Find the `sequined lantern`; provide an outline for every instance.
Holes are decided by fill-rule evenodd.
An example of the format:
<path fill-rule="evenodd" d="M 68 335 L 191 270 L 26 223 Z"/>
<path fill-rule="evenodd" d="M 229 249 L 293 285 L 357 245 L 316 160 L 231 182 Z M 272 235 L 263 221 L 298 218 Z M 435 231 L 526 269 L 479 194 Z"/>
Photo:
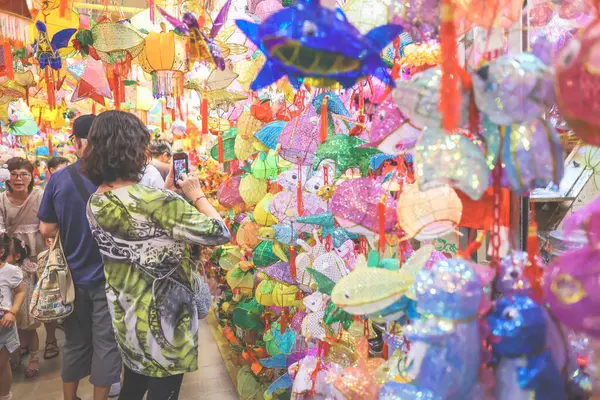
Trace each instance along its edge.
<path fill-rule="evenodd" d="M 596 94 L 600 89 L 600 62 L 594 51 L 600 42 L 600 20 L 589 25 L 576 36 L 572 38 L 560 52 L 555 63 L 556 75 L 557 99 L 560 111 L 575 134 L 585 142 L 600 147 L 600 98 Z"/>
<path fill-rule="evenodd" d="M 144 71 L 152 75 L 152 80 L 153 94 L 155 98 L 166 97 L 179 97 L 183 94 L 184 78 L 184 73 L 187 69 L 186 56 L 186 38 L 175 33 L 174 31 L 166 32 L 165 24 L 161 24 L 162 32 L 158 33 L 150 32 L 145 40 L 145 45 L 138 58 L 138 60 Z"/>
<path fill-rule="evenodd" d="M 485 155 L 478 145 L 458 132 L 453 134 L 447 134 L 443 129 L 426 127 L 415 149 L 415 166 L 417 180 L 420 188 L 422 190 L 448 185 L 460 190 L 476 201 L 480 199 L 488 187 L 490 171 L 486 163 Z"/>
<path fill-rule="evenodd" d="M 550 183 L 559 184 L 564 172 L 564 156 L 560 139 L 556 131 L 546 120 L 535 120 L 525 124 L 512 126 L 507 129 L 504 140 L 503 157 L 503 163 L 506 167 L 504 171 L 512 190 L 520 194 L 526 194 L 530 189 L 547 187 Z"/>
<path fill-rule="evenodd" d="M 304 112 L 287 123 L 278 139 L 279 154 L 284 159 L 294 164 L 307 165 L 313 165 L 314 155 L 320 142 L 319 131 L 317 124 L 318 118 L 314 109 L 311 107 Z"/>
<path fill-rule="evenodd" d="M 525 53 L 507 54 L 496 59 L 473 75 L 473 83 L 475 95 L 475 101 L 478 107 L 493 122 L 500 125 L 507 125 L 526 122 L 541 117 L 544 112 L 552 107 L 555 99 L 554 90 L 554 78 L 552 70 L 534 55 Z"/>
<path fill-rule="evenodd" d="M 428 240 L 441 237 L 453 231 L 460 221 L 462 213 L 462 203 L 454 190 L 448 186 L 443 186 L 434 188 L 421 192 L 416 184 L 404 185 L 403 191 L 399 198 L 397 210 L 398 220 L 400 225 L 409 237 L 419 240 Z"/>
<path fill-rule="evenodd" d="M 396 81 L 396 88 L 391 92 L 400 110 L 410 121 L 415 126 L 419 128 L 428 127 L 442 127 L 442 115 L 439 110 L 440 104 L 440 87 L 443 75 L 441 67 L 437 66 L 414 75 L 410 81 L 404 81 L 400 80 Z M 469 100 L 468 96 L 462 96 L 462 101 L 459 125 L 461 126 L 466 123 Z"/>
<path fill-rule="evenodd" d="M 421 133 L 420 129 L 414 127 L 400 111 L 391 96 L 388 96 L 381 105 L 377 108 L 370 131 L 370 143 L 366 146 L 374 147 L 386 154 L 398 154 L 407 149 L 411 149 L 417 141 Z"/>

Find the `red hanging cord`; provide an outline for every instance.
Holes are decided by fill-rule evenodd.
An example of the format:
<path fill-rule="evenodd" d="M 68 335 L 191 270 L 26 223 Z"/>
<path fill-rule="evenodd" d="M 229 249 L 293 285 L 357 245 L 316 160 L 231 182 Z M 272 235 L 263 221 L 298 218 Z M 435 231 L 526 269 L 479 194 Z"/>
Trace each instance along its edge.
<path fill-rule="evenodd" d="M 322 144 L 327 138 L 328 134 L 328 101 L 329 97 L 328 96 L 324 96 L 320 111 L 321 115 L 320 114 L 321 119 L 320 130 L 320 140 Z"/>
<path fill-rule="evenodd" d="M 202 134 L 207 134 L 208 132 L 208 110 L 207 93 L 206 88 L 204 88 L 200 108 L 201 118 L 201 122 Z"/>
<path fill-rule="evenodd" d="M 450 132 L 458 127 L 460 118 L 460 94 L 458 88 L 458 74 L 457 47 L 456 28 L 454 22 L 454 14 L 455 6 L 452 0 L 442 0 L 441 7 L 441 42 L 442 68 L 440 109 L 443 116 L 443 127 L 446 131 Z"/>
<path fill-rule="evenodd" d="M 386 243 L 385 232 L 385 227 L 386 223 L 385 216 L 386 207 L 387 195 L 384 195 L 381 199 L 377 206 L 378 219 L 379 247 L 379 251 L 382 252 L 385 250 Z"/>
<path fill-rule="evenodd" d="M 224 149 L 223 136 L 222 138 L 223 133 L 222 132 L 218 132 L 218 161 L 219 163 L 223 163 L 224 161 Z"/>
<path fill-rule="evenodd" d="M 530 221 L 527 240 L 528 264 L 524 271 L 524 277 L 528 279 L 532 286 L 532 299 L 541 304 L 543 297 L 541 282 L 542 276 L 542 270 L 540 266 L 539 249 L 539 240 L 537 234 L 537 223 L 535 217 L 535 204 L 531 203 L 530 207 L 531 211 Z"/>
<path fill-rule="evenodd" d="M 303 194 L 302 185 L 303 187 L 302 180 L 302 168 L 300 164 L 298 167 L 298 172 L 297 193 L 297 210 L 298 216 L 300 216 L 304 215 Z"/>
<path fill-rule="evenodd" d="M 290 255 L 289 259 L 290 269 L 290 273 L 292 277 L 292 279 L 296 279 L 297 274 L 296 267 L 296 252 L 294 244 L 290 245 Z"/>

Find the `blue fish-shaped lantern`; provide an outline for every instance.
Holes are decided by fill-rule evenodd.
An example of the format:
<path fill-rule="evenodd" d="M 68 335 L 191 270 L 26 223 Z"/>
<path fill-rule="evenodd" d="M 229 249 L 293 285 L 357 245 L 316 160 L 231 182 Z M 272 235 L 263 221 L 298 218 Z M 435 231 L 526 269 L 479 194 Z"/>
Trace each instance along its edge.
<path fill-rule="evenodd" d="M 403 32 L 403 28 L 398 25 L 385 25 L 374 28 L 364 36 L 348 21 L 345 15 L 340 9 L 332 10 L 322 7 L 318 0 L 299 0 L 295 5 L 276 12 L 259 25 L 245 20 L 236 20 L 237 25 L 251 41 L 255 43 L 267 57 L 266 63 L 250 87 L 253 91 L 265 87 L 286 76 L 297 89 L 305 78 L 310 78 L 311 85 L 325 88 L 333 86 L 337 83 L 346 88 L 353 86 L 359 78 L 373 75 L 388 85 L 393 85 L 391 77 L 381 56 L 383 49 Z"/>

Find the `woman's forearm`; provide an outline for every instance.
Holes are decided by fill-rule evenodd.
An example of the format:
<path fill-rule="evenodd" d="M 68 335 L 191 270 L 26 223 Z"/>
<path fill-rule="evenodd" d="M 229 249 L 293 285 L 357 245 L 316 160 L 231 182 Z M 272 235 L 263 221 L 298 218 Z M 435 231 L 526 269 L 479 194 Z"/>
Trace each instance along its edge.
<path fill-rule="evenodd" d="M 196 209 L 201 213 L 211 218 L 215 219 L 222 220 L 221 216 L 217 210 L 211 204 L 206 197 L 200 197 L 193 204 Z"/>

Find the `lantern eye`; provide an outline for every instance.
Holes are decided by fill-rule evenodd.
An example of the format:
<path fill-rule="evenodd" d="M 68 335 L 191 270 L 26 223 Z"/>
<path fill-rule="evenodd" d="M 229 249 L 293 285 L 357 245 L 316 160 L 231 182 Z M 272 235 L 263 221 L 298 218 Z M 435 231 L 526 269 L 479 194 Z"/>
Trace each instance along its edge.
<path fill-rule="evenodd" d="M 293 180 L 297 180 L 297 175 L 295 174 L 293 174 L 292 177 Z"/>
<path fill-rule="evenodd" d="M 502 313 L 502 317 L 506 320 L 510 321 L 518 319 L 519 315 L 519 313 L 516 308 L 511 307 L 507 307 Z"/>
<path fill-rule="evenodd" d="M 556 61 L 557 65 L 563 68 L 567 68 L 576 60 L 578 55 L 581 50 L 581 42 L 575 39 L 571 39 L 560 53 Z"/>
<path fill-rule="evenodd" d="M 308 36 L 310 37 L 315 36 L 318 30 L 318 29 L 315 23 L 311 21 L 305 21 L 303 25 L 302 32 L 304 36 Z"/>

